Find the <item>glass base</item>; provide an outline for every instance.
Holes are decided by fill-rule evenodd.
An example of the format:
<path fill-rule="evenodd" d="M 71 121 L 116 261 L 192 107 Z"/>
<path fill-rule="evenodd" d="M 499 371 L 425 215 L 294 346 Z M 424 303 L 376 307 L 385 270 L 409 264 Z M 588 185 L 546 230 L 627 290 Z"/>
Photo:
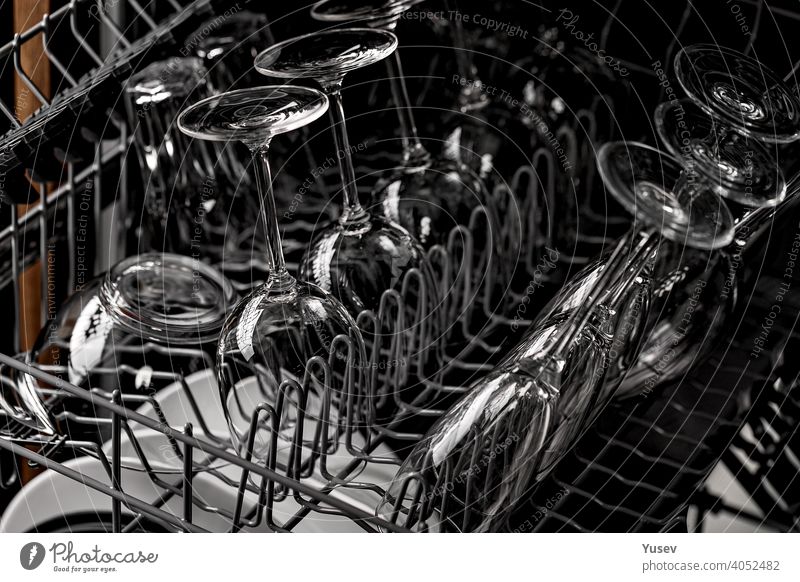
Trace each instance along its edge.
<path fill-rule="evenodd" d="M 673 155 L 684 160 L 687 170 L 704 177 L 719 195 L 748 207 L 774 206 L 784 199 L 786 192 L 786 185 L 783 175 L 774 158 L 761 142 L 738 132 L 721 122 L 714 121 L 708 114 L 688 100 L 664 103 L 657 108 L 655 116 L 657 131 L 667 150 Z"/>
<path fill-rule="evenodd" d="M 347 28 L 318 32 L 293 38 L 274 45 L 261 52 L 255 59 L 255 68 L 264 75 L 281 78 L 294 78 L 339 79 L 347 73 L 375 63 L 389 56 L 397 48 L 397 38 L 390 32 L 366 28 Z"/>
<path fill-rule="evenodd" d="M 236 293 L 230 282 L 219 272 L 196 259 L 172 254 L 149 254 L 128 258 L 112 268 L 100 289 L 100 301 L 111 318 L 134 334 L 157 341 L 173 344 L 203 344 L 214 340 L 218 335 L 227 312 L 236 301 Z"/>
<path fill-rule="evenodd" d="M 611 142 L 603 145 L 598 154 L 598 168 L 606 188 L 634 217 L 640 228 L 651 228 L 670 240 L 696 249 L 711 250 L 726 246 L 733 241 L 733 217 L 721 198 L 716 195 L 708 183 L 695 174 L 688 171 L 673 157 L 647 145 L 635 142 Z"/>
<path fill-rule="evenodd" d="M 776 74 L 760 62 L 733 50 L 715 45 L 695 45 L 682 49 L 675 57 L 675 68 L 677 79 L 689 97 L 715 119 L 721 119 L 749 135 L 767 142 L 786 143 L 800 139 L 800 101 Z"/>

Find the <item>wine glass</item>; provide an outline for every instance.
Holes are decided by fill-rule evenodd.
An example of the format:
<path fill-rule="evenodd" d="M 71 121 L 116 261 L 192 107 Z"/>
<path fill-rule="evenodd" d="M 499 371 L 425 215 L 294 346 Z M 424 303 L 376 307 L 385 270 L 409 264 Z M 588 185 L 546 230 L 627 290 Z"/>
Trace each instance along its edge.
<path fill-rule="evenodd" d="M 224 92 L 236 88 L 248 87 L 257 85 L 258 77 L 253 70 L 251 64 L 260 45 L 274 42 L 266 16 L 247 10 L 241 10 L 221 18 L 216 16 L 200 25 L 188 38 L 184 44 L 184 51 L 190 51 L 202 59 L 211 77 L 211 85 L 218 92 Z"/>
<path fill-rule="evenodd" d="M 687 100 L 677 100 L 660 104 L 656 110 L 655 117 L 657 130 L 667 150 L 683 159 L 714 186 L 719 195 L 748 208 L 779 204 L 786 196 L 786 182 L 775 157 L 767 148 L 759 137 L 741 132 L 717 118 L 711 116 L 694 102 Z"/>
<path fill-rule="evenodd" d="M 377 509 L 378 515 L 414 529 L 453 529 L 461 531 L 502 531 L 516 504 L 532 487 L 543 480 L 573 444 L 580 433 L 608 401 L 611 392 L 604 383 L 607 371 L 620 357 L 614 353 L 630 332 L 646 314 L 646 305 L 638 305 L 642 286 L 662 241 L 702 249 L 714 249 L 731 242 L 734 222 L 729 210 L 706 183 L 689 175 L 676 159 L 641 143 L 612 142 L 604 145 L 598 153 L 598 167 L 604 183 L 621 204 L 635 216 L 632 233 L 622 238 L 580 295 L 567 297 L 567 303 L 554 305 L 535 325 L 531 334 L 498 367 L 473 385 L 466 395 L 437 422 L 404 463 Z"/>
<path fill-rule="evenodd" d="M 734 243 L 714 253 L 693 253 L 680 265 L 665 269 L 666 273 L 658 282 L 660 306 L 653 311 L 658 317 L 650 325 L 652 331 L 636 363 L 627 374 L 618 392 L 620 398 L 651 391 L 658 385 L 683 375 L 695 360 L 714 345 L 726 319 L 736 306 L 738 274 L 741 268 L 743 254 L 763 228 L 797 194 L 797 176 L 786 182 L 780 167 L 782 163 L 776 156 L 800 138 L 800 101 L 778 75 L 756 60 L 728 48 L 695 44 L 682 50 L 675 56 L 675 69 L 678 80 L 692 101 L 674 101 L 660 105 L 655 115 L 661 139 L 673 150 L 679 147 L 687 162 L 710 177 L 720 195 L 746 209 L 736 223 Z"/>
<path fill-rule="evenodd" d="M 507 257 L 518 247 L 501 235 L 501 222 L 496 201 L 492 199 L 484 182 L 461 158 L 458 143 L 433 157 L 419 138 L 399 53 L 397 49 L 385 62 L 393 100 L 398 117 L 403 150 L 401 165 L 385 173 L 379 178 L 371 195 L 370 209 L 403 226 L 428 251 L 435 245 L 447 246 L 451 259 L 448 291 L 444 298 L 447 303 L 443 310 L 451 321 L 469 321 L 473 324 L 466 334 L 465 343 L 470 343 L 472 331 L 481 333 L 485 323 L 481 307 L 487 293 L 507 288 L 515 262 Z M 319 20 L 333 22 L 356 21 L 374 28 L 394 32 L 402 13 L 421 0 L 370 0 L 357 6 L 347 0 L 322 0 L 312 7 L 312 16 Z M 464 330 L 458 325 L 448 329 L 449 346 L 459 346 L 462 342 L 455 334 Z M 490 302 L 491 312 L 497 307 Z"/>
<path fill-rule="evenodd" d="M 286 40 L 266 49 L 256 58 L 255 65 L 261 74 L 281 78 L 315 78 L 331 100 L 330 114 L 344 196 L 343 210 L 338 221 L 315 235 L 301 265 L 302 275 L 339 299 L 359 321 L 370 348 L 373 380 L 380 407 L 388 406 L 387 419 L 393 418 L 395 407 L 404 407 L 403 396 L 419 401 L 430 394 L 409 379 L 426 375 L 425 366 L 437 367 L 436 356 L 439 327 L 437 310 L 439 301 L 435 276 L 424 250 L 406 229 L 382 216 L 370 213 L 359 201 L 341 94 L 345 74 L 388 57 L 397 47 L 397 39 L 391 32 L 366 28 L 347 28 L 315 33 Z M 394 361 L 402 362 L 402 366 L 389 365 Z"/>
<path fill-rule="evenodd" d="M 685 159 L 712 182 L 721 196 L 750 208 L 778 204 L 786 195 L 786 183 L 776 158 L 777 144 L 786 144 L 800 140 L 800 103 L 787 85 L 773 72 L 756 60 L 733 50 L 713 45 L 693 45 L 679 50 L 674 59 L 675 76 L 691 101 L 673 99 L 656 110 L 656 126 L 662 141 L 670 152 Z"/>
<path fill-rule="evenodd" d="M 487 225 L 490 233 L 498 228 L 499 218 L 481 179 L 460 160 L 442 156 L 432 157 L 419 138 L 399 53 L 395 50 L 393 55 L 385 60 L 392 96 L 397 113 L 403 149 L 401 165 L 379 179 L 372 196 L 372 204 L 379 208 L 385 217 L 405 227 L 425 249 L 445 242 L 454 227 L 469 224 L 474 210 L 478 208 L 489 215 Z M 322 0 L 312 7 L 312 15 L 315 19 L 332 22 L 357 21 L 373 28 L 394 31 L 403 12 L 422 0 L 372 0 L 357 5 L 347 0 Z M 481 251 L 491 256 L 498 250 L 479 246 Z"/>
<path fill-rule="evenodd" d="M 354 320 L 339 301 L 313 283 L 296 280 L 286 268 L 277 218 L 268 158 L 269 145 L 274 136 L 295 130 L 319 118 L 328 108 L 328 98 L 317 90 L 286 85 L 237 90 L 205 99 L 183 111 L 177 120 L 181 131 L 195 138 L 216 141 L 239 140 L 249 148 L 252 158 L 252 167 L 261 196 L 262 218 L 266 226 L 269 274 L 266 282 L 239 303 L 226 320 L 221 332 L 217 354 L 217 375 L 223 409 L 234 444 L 243 456 L 264 461 L 274 457 L 277 438 L 297 444 L 303 441 L 303 423 L 298 415 L 305 412 L 321 424 L 316 427 L 327 434 L 333 431 L 335 444 L 345 423 L 357 424 L 359 411 L 368 406 L 368 385 L 362 380 L 366 360 L 363 340 Z M 331 370 L 320 384 L 314 370 L 326 364 Z M 287 402 L 293 402 L 298 409 L 295 414 L 286 414 Z M 314 398 L 318 409 L 309 413 Z M 345 407 L 350 414 L 337 415 Z"/>
<path fill-rule="evenodd" d="M 48 399 L 42 395 L 38 385 L 30 375 L 19 373 L 13 368 L 4 364 L 0 364 L 0 414 L 0 438 L 13 438 L 26 434 L 33 434 L 46 440 L 58 434 L 57 423 L 52 413 L 53 399 Z M 26 360 L 25 354 L 17 357 L 21 362 Z"/>
<path fill-rule="evenodd" d="M 126 220 L 139 236 L 139 248 L 172 252 L 210 261 L 233 279 L 247 285 L 254 274 L 252 268 L 261 266 L 251 260 L 253 233 L 257 226 L 253 218 L 258 214 L 246 192 L 254 187 L 231 149 L 216 144 L 193 142 L 176 129 L 175 120 L 185 103 L 211 96 L 213 88 L 208 84 L 209 72 L 198 57 L 175 57 L 152 63 L 133 76 L 126 87 L 126 106 L 144 187 L 143 199 L 132 199 Z"/>

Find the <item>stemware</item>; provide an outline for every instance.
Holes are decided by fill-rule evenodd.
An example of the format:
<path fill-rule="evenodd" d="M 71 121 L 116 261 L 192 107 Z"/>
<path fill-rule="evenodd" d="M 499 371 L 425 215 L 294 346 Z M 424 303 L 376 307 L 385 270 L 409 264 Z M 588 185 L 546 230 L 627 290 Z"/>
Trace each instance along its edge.
<path fill-rule="evenodd" d="M 621 239 L 599 269 L 594 269 L 581 292 L 550 308 L 523 343 L 487 376 L 474 384 L 464 397 L 437 422 L 404 463 L 377 510 L 379 515 L 416 529 L 440 528 L 467 531 L 495 531 L 503 528 L 516 503 L 533 486 L 544 479 L 610 397 L 605 375 L 624 357 L 614 352 L 625 352 L 628 359 L 635 348 L 629 337 L 641 337 L 642 319 L 646 318 L 650 268 L 664 238 L 670 244 L 711 250 L 731 242 L 733 219 L 728 209 L 705 182 L 691 178 L 677 160 L 644 144 L 617 142 L 603 145 L 598 155 L 598 166 L 603 182 L 620 203 L 634 215 L 633 231 Z"/>
<path fill-rule="evenodd" d="M 276 454 L 274 438 L 302 442 L 303 422 L 296 416 L 283 414 L 275 418 L 284 401 L 295 401 L 303 412 L 311 393 L 316 394 L 320 408 L 317 413 L 327 435 L 333 430 L 335 443 L 343 422 L 356 423 L 358 411 L 367 406 L 368 386 L 362 379 L 366 359 L 363 339 L 353 319 L 339 301 L 313 283 L 299 281 L 289 274 L 284 259 L 268 160 L 269 146 L 274 136 L 295 130 L 319 118 L 328 108 L 328 98 L 317 90 L 286 85 L 237 90 L 202 100 L 182 112 L 177 122 L 182 131 L 195 138 L 217 141 L 239 140 L 251 150 L 252 166 L 261 198 L 261 210 L 267 237 L 266 243 L 269 274 L 266 282 L 239 303 L 226 320 L 221 332 L 217 354 L 217 373 L 222 405 L 234 444 L 243 456 L 263 461 Z M 314 371 L 325 364 L 331 369 L 320 384 Z M 349 411 L 346 417 L 335 415 L 343 406 Z"/>
<path fill-rule="evenodd" d="M 246 10 L 241 10 L 222 18 L 216 17 L 201 24 L 188 38 L 184 44 L 184 52 L 191 52 L 202 60 L 210 75 L 212 88 L 219 92 L 225 92 L 235 88 L 251 87 L 257 85 L 258 77 L 253 70 L 251 64 L 257 53 L 260 45 L 274 42 L 266 16 Z"/>
<path fill-rule="evenodd" d="M 399 52 L 395 50 L 392 56 L 385 60 L 394 106 L 397 113 L 402 144 L 402 159 L 400 165 L 379 177 L 370 199 L 370 209 L 403 226 L 428 251 L 433 245 L 442 245 L 451 251 L 452 260 L 446 297 L 448 319 L 455 321 L 469 321 L 473 324 L 466 335 L 480 330 L 484 324 L 482 299 L 489 300 L 488 311 L 496 311 L 491 294 L 502 296 L 514 269 L 514 261 L 509 258 L 517 248 L 512 239 L 503 237 L 497 202 L 492 198 L 483 180 L 461 159 L 460 144 L 454 143 L 435 156 L 430 153 L 419 137 Z M 372 0 L 356 5 L 346 0 L 322 0 L 312 7 L 312 15 L 319 20 L 331 22 L 357 21 L 373 28 L 394 32 L 403 13 L 422 0 Z M 455 334 L 464 331 L 457 325 L 447 330 L 451 346 L 462 345 Z"/>
<path fill-rule="evenodd" d="M 372 194 L 372 204 L 378 206 L 387 218 L 403 226 L 426 248 L 445 242 L 452 229 L 460 225 L 469 225 L 474 208 L 480 208 L 489 215 L 488 223 L 489 233 L 498 229 L 499 219 L 482 180 L 460 160 L 440 155 L 434 158 L 420 140 L 399 53 L 395 51 L 385 62 L 393 100 L 397 112 L 402 146 L 402 161 L 400 166 L 381 178 Z M 312 7 L 312 17 L 324 21 L 360 21 L 372 27 L 393 32 L 403 12 L 422 0 L 374 0 L 356 6 L 346 0 L 322 0 Z"/>
<path fill-rule="evenodd" d="M 717 192 L 741 210 L 732 244 L 714 253 L 690 251 L 681 265 L 663 269 L 667 273 L 656 283 L 659 308 L 653 310 L 655 320 L 650 325 L 652 331 L 636 363 L 627 374 L 618 393 L 621 398 L 651 391 L 658 385 L 682 375 L 699 356 L 713 347 L 727 318 L 736 306 L 738 280 L 743 254 L 763 228 L 797 193 L 797 176 L 787 183 L 780 168 L 790 156 L 776 157 L 800 138 L 800 102 L 788 86 L 772 71 L 759 62 L 733 50 L 716 46 L 694 45 L 681 50 L 676 56 L 674 65 L 677 79 L 693 101 L 674 101 L 660 105 L 656 112 L 656 120 L 661 138 L 670 150 L 681 152 L 688 164 L 708 177 Z"/>
<path fill-rule="evenodd" d="M 216 205 L 221 185 L 215 170 L 215 154 L 200 145 L 193 148 L 174 127 L 174 121 L 185 100 L 190 98 L 201 99 L 211 94 L 207 80 L 207 71 L 200 59 L 189 57 L 153 62 L 131 78 L 126 88 L 126 105 L 129 123 L 134 135 L 134 146 L 138 156 L 144 188 L 142 206 L 131 208 L 131 226 L 135 227 L 143 240 L 140 248 L 162 250 L 188 255 L 205 245 L 215 224 L 225 224 L 219 210 L 225 205 Z M 134 223 L 140 212 L 142 216 L 139 224 Z M 193 238 L 199 243 L 193 248 Z M 194 232 L 199 225 L 200 233 Z M 131 201 L 138 206 L 139 201 Z"/>
<path fill-rule="evenodd" d="M 153 63 L 132 77 L 126 88 L 126 106 L 142 177 L 143 199 L 132 197 L 127 203 L 129 207 L 126 221 L 136 235 L 139 249 L 173 252 L 210 262 L 241 286 L 249 286 L 253 279 L 264 280 L 265 268 L 254 245 L 260 226 L 255 219 L 258 215 L 251 193 L 255 188 L 232 148 L 218 143 L 193 142 L 176 129 L 175 120 L 185 103 L 209 97 L 216 90 L 209 82 L 209 71 L 198 57 L 177 57 Z"/>
<path fill-rule="evenodd" d="M 427 373 L 422 368 L 428 365 L 436 367 L 435 357 L 439 328 L 437 307 L 439 303 L 436 279 L 424 250 L 407 230 L 382 216 L 371 213 L 360 204 L 341 94 L 343 79 L 348 72 L 370 65 L 389 56 L 397 47 L 397 39 L 391 32 L 367 28 L 346 28 L 311 34 L 287 40 L 266 49 L 256 58 L 255 66 L 262 74 L 280 78 L 315 78 L 331 100 L 330 114 L 344 196 L 343 210 L 337 222 L 316 234 L 301 264 L 302 275 L 338 298 L 359 321 L 370 348 L 376 394 L 391 409 L 402 404 L 400 392 L 411 386 L 411 378 Z M 395 361 L 402 362 L 401 366 L 388 365 Z M 414 399 L 425 396 L 414 393 Z"/>

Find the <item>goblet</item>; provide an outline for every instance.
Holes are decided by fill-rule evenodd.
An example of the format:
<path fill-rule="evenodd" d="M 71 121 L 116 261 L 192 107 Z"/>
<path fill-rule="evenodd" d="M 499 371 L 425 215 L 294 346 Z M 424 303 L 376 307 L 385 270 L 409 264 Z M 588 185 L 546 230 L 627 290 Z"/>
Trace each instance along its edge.
<path fill-rule="evenodd" d="M 290 39 L 266 49 L 256 58 L 255 66 L 262 74 L 282 78 L 313 78 L 318 80 L 331 102 L 330 114 L 344 196 L 343 210 L 337 223 L 324 229 L 315 236 L 301 264 L 302 275 L 339 299 L 356 318 L 366 310 L 374 314 L 361 317 L 362 330 L 369 344 L 374 377 L 378 383 L 375 389 L 381 405 L 402 406 L 400 391 L 410 385 L 411 374 L 424 374 L 423 368 L 437 348 L 438 332 L 438 290 L 432 268 L 422 247 L 405 228 L 381 216 L 370 213 L 359 201 L 341 94 L 345 74 L 388 57 L 397 47 L 397 38 L 390 32 L 366 28 L 349 28 L 316 33 Z M 404 363 L 399 368 L 385 363 L 396 360 Z"/>
<path fill-rule="evenodd" d="M 398 118 L 403 150 L 401 165 L 379 179 L 372 196 L 372 204 L 380 208 L 385 217 L 405 227 L 426 250 L 435 244 L 445 243 L 452 230 L 460 225 L 468 225 L 475 209 L 480 209 L 488 215 L 487 225 L 489 234 L 499 229 L 499 218 L 481 179 L 460 160 L 442 156 L 432 157 L 419 138 L 399 53 L 395 51 L 385 62 L 393 99 Z M 373 0 L 356 5 L 348 0 L 322 0 L 312 7 L 312 16 L 318 20 L 334 22 L 356 21 L 377 29 L 394 31 L 403 12 L 422 0 Z M 499 249 L 478 244 L 479 250 L 493 256 Z M 491 244 L 492 236 L 486 240 Z"/>
<path fill-rule="evenodd" d="M 661 269 L 666 273 L 656 284 L 659 305 L 653 311 L 655 320 L 649 324 L 652 331 L 636 363 L 627 374 L 618 392 L 623 397 L 652 391 L 657 385 L 683 375 L 696 358 L 714 346 L 728 315 L 736 306 L 738 280 L 743 254 L 766 224 L 797 195 L 797 182 L 794 176 L 789 189 L 781 170 L 784 161 L 795 156 L 775 157 L 800 138 L 800 101 L 778 75 L 757 61 L 730 49 L 715 46 L 695 45 L 681 50 L 674 59 L 677 79 L 693 101 L 674 101 L 658 106 L 655 120 L 661 137 L 669 149 L 680 152 L 689 165 L 709 177 L 719 195 L 745 208 L 736 224 L 733 244 L 713 253 L 690 251 L 680 266 L 667 264 Z"/>
<path fill-rule="evenodd" d="M 128 223 L 139 235 L 140 248 L 173 252 L 209 261 L 222 269 L 225 274 L 248 285 L 255 267 L 261 267 L 252 258 L 252 243 L 257 209 L 251 205 L 252 196 L 247 195 L 248 189 L 254 188 L 238 159 L 233 154 L 232 148 L 223 148 L 218 144 L 192 142 L 175 128 L 175 120 L 187 101 L 199 100 L 211 95 L 213 89 L 208 82 L 209 72 L 198 57 L 177 57 L 153 63 L 132 77 L 126 89 L 126 105 L 144 186 L 143 199 L 130 199 Z M 141 213 L 141 224 L 136 223 Z"/>
<path fill-rule="evenodd" d="M 717 187 L 719 194 L 747 207 L 755 207 L 778 204 L 785 196 L 786 186 L 780 166 L 776 159 L 777 145 L 790 143 L 800 139 L 800 103 L 787 85 L 773 72 L 758 61 L 730 49 L 713 45 L 693 45 L 680 50 L 674 60 L 675 76 L 691 102 L 674 100 L 659 107 L 656 112 L 656 125 L 662 140 L 669 151 L 684 158 Z"/>
<path fill-rule="evenodd" d="M 28 375 L 19 373 L 9 366 L 2 364 L 0 368 L 0 422 L 0 438 L 14 438 L 23 434 L 33 434 L 46 439 L 58 434 L 57 423 L 53 417 L 52 411 L 53 399 L 44 397 L 37 383 Z M 27 356 L 21 355 L 16 358 L 24 362 Z"/>
<path fill-rule="evenodd" d="M 633 231 L 619 241 L 601 267 L 593 270 L 581 293 L 566 297 L 566 301 L 551 307 L 520 346 L 484 378 L 475 383 L 464 397 L 439 420 L 405 461 L 377 510 L 379 515 L 395 522 L 402 516 L 405 525 L 414 529 L 439 528 L 466 531 L 501 531 L 518 502 L 531 488 L 545 478 L 576 440 L 580 432 L 607 403 L 611 392 L 606 383 L 606 372 L 620 360 L 617 349 L 631 354 L 629 335 L 641 334 L 641 320 L 645 318 L 649 266 L 660 249 L 662 237 L 671 243 L 709 250 L 730 243 L 734 219 L 725 205 L 704 181 L 692 179 L 675 159 L 643 144 L 616 142 L 603 145 L 597 157 L 602 180 L 616 199 L 635 216 Z"/>
<path fill-rule="evenodd" d="M 259 45 L 274 42 L 266 16 L 243 9 L 222 19 L 217 17 L 203 23 L 192 33 L 184 44 L 186 50 L 190 50 L 203 61 L 211 76 L 212 87 L 218 92 L 229 91 L 234 88 L 256 86 L 258 78 L 250 65 L 257 52 Z"/>
<path fill-rule="evenodd" d="M 320 430 L 338 435 L 345 422 L 357 423 L 359 410 L 366 406 L 368 387 L 362 380 L 365 358 L 363 340 L 355 322 L 340 302 L 315 284 L 296 280 L 286 269 L 274 200 L 268 156 L 269 145 L 274 136 L 300 128 L 319 118 L 328 108 L 328 97 L 314 89 L 290 86 L 267 86 L 229 92 L 200 101 L 182 112 L 177 122 L 182 132 L 196 138 L 216 141 L 239 140 L 249 148 L 252 156 L 252 167 L 261 198 L 261 210 L 266 232 L 268 277 L 265 283 L 240 302 L 226 320 L 221 331 L 217 355 L 217 372 L 222 404 L 234 443 L 242 455 L 263 461 L 275 455 L 274 438 L 302 442 L 303 423 L 295 415 L 283 413 L 286 401 L 295 402 L 302 411 L 312 391 L 318 389 Z M 314 369 L 326 365 L 332 370 L 320 387 Z M 336 415 L 345 407 L 350 412 L 346 415 Z"/>

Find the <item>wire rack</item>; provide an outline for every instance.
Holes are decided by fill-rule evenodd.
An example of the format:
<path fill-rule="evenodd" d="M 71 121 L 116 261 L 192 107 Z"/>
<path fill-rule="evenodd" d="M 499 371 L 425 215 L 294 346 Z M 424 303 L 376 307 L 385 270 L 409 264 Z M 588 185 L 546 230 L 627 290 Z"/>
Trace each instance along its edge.
<path fill-rule="evenodd" d="M 404 529 L 375 517 L 374 508 L 388 484 L 361 479 L 377 466 L 396 467 L 400 460 L 386 453 L 386 443 L 395 439 L 412 441 L 420 435 L 402 428 L 404 419 L 441 413 L 422 402 L 403 402 L 395 424 L 376 431 L 366 429 L 361 408 L 321 397 L 334 374 L 335 354 L 327 361 L 315 361 L 307 377 L 280 385 L 275 406 L 264 406 L 251 421 L 256 424 L 269 417 L 270 454 L 265 462 L 253 462 L 250 451 L 239 457 L 196 397 L 191 378 L 171 370 L 152 370 L 159 386 L 174 386 L 190 413 L 175 427 L 155 395 L 129 395 L 114 389 L 86 389 L 67 382 L 64 368 L 31 365 L 1 354 L 2 375 L 26 374 L 35 379 L 43 397 L 88 404 L 91 413 L 77 416 L 67 405 L 59 418 L 77 433 L 96 434 L 98 425 L 108 441 L 37 437 L 11 422 L 0 440 L 1 448 L 107 496 L 111 531 L 134 531 L 144 523 L 171 531 L 301 531 L 312 521 L 338 518 L 367 531 Z M 126 205 L 128 182 L 123 176 L 130 137 L 125 121 L 106 107 L 106 94 L 115 92 L 135 69 L 176 52 L 181 38 L 228 6 L 223 1 L 166 2 L 144 7 L 134 0 L 120 0 L 134 21 L 123 27 L 99 0 L 73 0 L 0 49 L 0 54 L 43 107 L 24 123 L 15 117 L 13 104 L 0 104 L 9 129 L 0 142 L 2 196 L 34 200 L 22 216 L 13 206 L 0 236 L 0 287 L 14 291 L 15 325 L 20 321 L 19 275 L 33 263 L 50 264 L 56 246 L 70 266 L 64 289 L 81 287 L 80 272 L 89 277 L 122 256 L 108 256 L 98 237 L 81 240 L 81 234 L 99 229 L 109 205 Z M 519 513 L 527 517 L 510 526 L 516 531 L 623 529 L 657 531 L 686 528 L 686 510 L 728 443 L 716 433 L 736 433 L 744 421 L 738 410 L 726 410 L 725 421 L 700 436 L 687 436 L 683 427 L 674 428 L 665 412 L 686 413 L 675 391 L 698 401 L 715 396 L 728 406 L 731 392 L 706 386 L 700 380 L 681 384 L 632 407 L 617 405 L 606 411 L 549 482 L 537 489 Z M 430 259 L 439 273 L 443 292 L 463 300 L 445 304 L 443 318 L 452 323 L 432 376 L 416 361 L 408 373 L 430 385 L 438 395 L 458 396 L 471 379 L 487 370 L 527 320 L 512 321 L 516 308 L 522 303 L 549 230 L 534 221 L 544 207 L 554 203 L 565 182 L 551 150 L 538 143 L 530 161 L 491 193 L 502 217 L 510 210 L 525 218 L 522 233 L 499 227 L 497 240 L 505 247 L 521 239 L 520 256 L 524 258 L 508 289 L 482 276 L 490 251 L 477 248 L 472 233 L 489 220 L 478 209 L 469 224 L 453 231 L 448 244 L 431 250 Z M 583 193 L 594 190 L 593 160 L 584 148 L 609 137 L 599 101 L 581 113 L 573 125 L 557 129 L 569 148 L 574 175 L 566 177 L 568 186 L 579 175 Z M 58 76 L 56 97 L 49 99 L 22 69 L 19 57 L 22 45 L 40 38 Z M 112 386 L 138 371 L 112 368 L 93 369 L 97 386 Z M 64 65 L 48 49 L 67 38 L 84 57 Z M 102 465 L 102 474 L 91 477 L 72 468 L 71 460 L 88 454 Z M 690 458 L 672 458 L 648 448 L 662 439 L 680 443 Z M 152 489 L 152 496 L 131 495 L 131 463 Z M 201 492 L 212 485 L 230 492 L 227 505 L 211 505 Z M 388 374 L 377 377 L 378 392 L 395 394 L 403 384 Z M 110 121 L 100 129 L 84 123 L 99 107 Z M 692 414 L 704 420 L 721 416 L 711 408 L 691 407 Z M 387 313 L 362 313 L 361 324 L 391 319 Z M 170 460 L 166 469 L 152 455 L 152 439 Z M 49 277 L 42 277 L 42 297 L 50 297 Z M 14 476 L 0 475 L 0 486 L 13 486 Z M 78 137 L 71 130 L 80 119 L 85 130 Z M 207 360 L 207 356 L 189 351 L 185 358 Z M 32 191 L 29 179 L 39 184 L 43 197 Z M 403 297 L 386 295 L 386 302 L 403 302 Z M 43 300 L 42 322 L 50 315 Z"/>

